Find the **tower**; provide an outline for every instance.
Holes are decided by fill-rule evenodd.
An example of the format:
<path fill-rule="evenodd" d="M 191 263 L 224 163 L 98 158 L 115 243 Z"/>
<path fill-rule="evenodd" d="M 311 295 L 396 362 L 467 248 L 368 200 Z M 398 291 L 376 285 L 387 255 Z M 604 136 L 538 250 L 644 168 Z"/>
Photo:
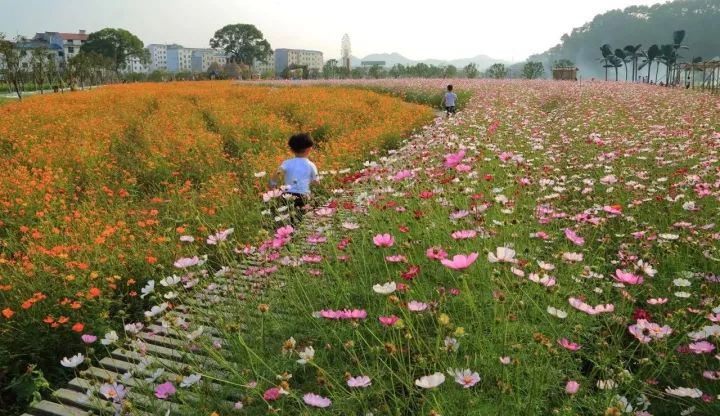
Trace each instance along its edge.
<path fill-rule="evenodd" d="M 351 69 L 351 44 L 350 39 L 348 34 L 345 34 L 342 39 L 341 54 L 341 63 L 342 67 L 347 69 L 349 72 Z"/>

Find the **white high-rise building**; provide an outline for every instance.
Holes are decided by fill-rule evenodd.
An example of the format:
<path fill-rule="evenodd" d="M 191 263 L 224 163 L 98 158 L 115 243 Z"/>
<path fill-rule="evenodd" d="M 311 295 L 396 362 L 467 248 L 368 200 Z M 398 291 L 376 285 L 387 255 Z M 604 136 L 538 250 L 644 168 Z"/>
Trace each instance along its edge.
<path fill-rule="evenodd" d="M 287 68 L 294 65 L 299 66 L 304 66 L 311 70 L 321 71 L 324 63 L 323 59 L 323 55 L 321 51 L 298 49 L 276 49 L 274 54 L 275 66 L 275 73 L 280 74 Z"/>
<path fill-rule="evenodd" d="M 191 67 L 193 72 L 207 72 L 210 67 L 213 63 L 217 63 L 221 67 L 225 65 L 228 61 L 227 56 L 222 53 L 213 49 L 191 49 Z"/>
<path fill-rule="evenodd" d="M 275 54 L 271 52 L 266 58 L 266 62 L 264 62 L 257 60 L 253 63 L 253 68 L 254 72 L 260 75 L 266 74 L 275 71 Z"/>
<path fill-rule="evenodd" d="M 167 45 L 159 44 L 151 44 L 146 47 L 150 56 L 150 60 L 148 68 L 150 72 L 158 70 L 167 70 Z"/>

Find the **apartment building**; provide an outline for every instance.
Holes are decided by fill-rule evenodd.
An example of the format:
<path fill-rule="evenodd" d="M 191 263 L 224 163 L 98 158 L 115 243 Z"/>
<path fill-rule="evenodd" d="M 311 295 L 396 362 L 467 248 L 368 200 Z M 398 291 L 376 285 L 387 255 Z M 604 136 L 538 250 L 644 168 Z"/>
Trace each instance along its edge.
<path fill-rule="evenodd" d="M 149 62 L 148 69 L 150 73 L 157 70 L 167 70 L 167 45 L 161 44 L 151 44 L 146 47 L 149 53 Z"/>
<path fill-rule="evenodd" d="M 273 52 L 266 57 L 266 62 L 258 61 L 254 62 L 252 67 L 254 72 L 260 75 L 275 71 L 275 56 Z"/>
<path fill-rule="evenodd" d="M 280 74 L 287 68 L 293 65 L 302 66 L 306 66 L 310 70 L 314 70 L 321 71 L 324 63 L 323 58 L 323 54 L 319 51 L 299 49 L 286 49 L 276 49 L 274 54 L 275 66 L 275 73 Z"/>
<path fill-rule="evenodd" d="M 213 49 L 193 49 L 191 55 L 191 69 L 195 72 L 207 72 L 210 67 L 213 63 L 216 63 L 222 67 L 228 62 L 227 56 L 220 52 Z"/>

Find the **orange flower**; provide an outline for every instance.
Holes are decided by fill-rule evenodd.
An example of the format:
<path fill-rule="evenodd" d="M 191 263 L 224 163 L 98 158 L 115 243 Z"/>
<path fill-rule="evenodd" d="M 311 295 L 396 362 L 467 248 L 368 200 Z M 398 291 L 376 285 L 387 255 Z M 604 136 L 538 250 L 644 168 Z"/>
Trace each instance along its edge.
<path fill-rule="evenodd" d="M 100 289 L 96 287 L 93 287 L 89 289 L 88 294 L 88 299 L 90 299 L 98 297 L 101 295 L 101 291 Z"/>
<path fill-rule="evenodd" d="M 69 322 L 70 318 L 65 316 L 60 316 L 57 321 L 60 324 L 64 324 L 68 322 Z"/>
<path fill-rule="evenodd" d="M 10 319 L 15 313 L 12 309 L 8 308 L 6 308 L 2 310 L 2 314 L 6 319 Z"/>
<path fill-rule="evenodd" d="M 43 320 L 44 323 L 51 324 L 55 322 L 55 318 L 50 315 L 47 315 Z"/>
<path fill-rule="evenodd" d="M 147 256 L 146 258 L 146 262 L 151 265 L 156 264 L 158 260 L 156 257 L 151 256 Z"/>
<path fill-rule="evenodd" d="M 71 328 L 72 331 L 79 333 L 83 331 L 84 329 L 84 324 L 77 322 L 79 323 L 75 323 Z"/>

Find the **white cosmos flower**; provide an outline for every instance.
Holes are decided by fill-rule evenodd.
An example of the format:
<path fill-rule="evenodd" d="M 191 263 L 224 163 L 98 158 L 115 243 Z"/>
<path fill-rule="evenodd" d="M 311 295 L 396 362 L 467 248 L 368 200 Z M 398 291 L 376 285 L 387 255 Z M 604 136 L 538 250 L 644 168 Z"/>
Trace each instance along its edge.
<path fill-rule="evenodd" d="M 544 261 L 537 261 L 538 264 L 540 268 L 546 271 L 551 271 L 555 269 L 555 267 L 553 264 L 542 262 Z"/>
<path fill-rule="evenodd" d="M 617 385 L 617 384 L 614 380 L 611 379 L 607 380 L 598 380 L 596 384 L 599 389 L 604 390 L 608 390 L 613 389 L 618 386 Z"/>
<path fill-rule="evenodd" d="M 395 282 L 389 282 L 382 285 L 378 284 L 373 285 L 373 291 L 379 294 L 387 295 L 393 293 L 397 288 L 397 286 Z"/>
<path fill-rule="evenodd" d="M 488 260 L 490 263 L 503 262 L 514 263 L 516 262 L 515 257 L 516 253 L 513 249 L 506 247 L 496 247 L 496 253 L 488 253 Z"/>
<path fill-rule="evenodd" d="M 103 345 L 109 345 L 114 343 L 118 341 L 119 339 L 118 335 L 117 334 L 115 330 L 109 332 L 104 335 L 104 339 L 100 340 Z"/>
<path fill-rule="evenodd" d="M 192 341 L 199 337 L 203 332 L 205 327 L 201 326 L 199 328 L 192 332 L 186 335 L 187 338 Z"/>
<path fill-rule="evenodd" d="M 567 312 L 557 308 L 550 306 L 547 307 L 547 312 L 552 315 L 558 318 L 563 319 L 567 318 Z"/>
<path fill-rule="evenodd" d="M 184 377 L 180 384 L 180 387 L 185 388 L 189 387 L 195 384 L 199 381 L 200 381 L 201 377 L 199 374 L 191 374 L 191 375 Z"/>
<path fill-rule="evenodd" d="M 661 239 L 668 240 L 677 240 L 679 237 L 680 236 L 676 234 L 666 233 L 662 233 L 664 234 L 659 234 L 659 236 Z"/>
<path fill-rule="evenodd" d="M 84 355 L 80 353 L 77 354 L 69 358 L 65 357 L 60 362 L 62 366 L 69 368 L 74 368 L 83 363 L 85 359 Z"/>
<path fill-rule="evenodd" d="M 255 173 L 254 172 L 254 177 L 257 178 L 261 178 L 267 175 L 265 171 L 260 171 Z"/>
<path fill-rule="evenodd" d="M 151 318 L 158 315 L 166 310 L 168 306 L 168 304 L 164 302 L 164 303 L 152 307 L 150 311 L 145 311 L 144 314 L 146 317 Z"/>
<path fill-rule="evenodd" d="M 681 298 L 687 298 L 691 297 L 691 293 L 683 291 L 679 291 L 674 293 L 675 296 Z"/>
<path fill-rule="evenodd" d="M 433 374 L 428 376 L 424 376 L 419 379 L 415 379 L 415 385 L 422 388 L 428 389 L 437 387 L 445 381 L 445 377 L 443 373 L 437 372 Z"/>
<path fill-rule="evenodd" d="M 667 394 L 679 397 L 684 397 L 697 398 L 702 397 L 703 392 L 700 389 L 683 387 L 673 388 L 668 387 L 664 390 Z"/>
<path fill-rule="evenodd" d="M 181 277 L 174 275 L 163 278 L 160 282 L 161 285 L 167 287 L 175 285 L 181 281 Z"/>
<path fill-rule="evenodd" d="M 141 298 L 145 298 L 148 295 L 154 292 L 155 285 L 155 281 L 153 280 L 149 280 L 146 284 L 141 290 Z"/>
<path fill-rule="evenodd" d="M 178 294 L 175 292 L 172 291 L 167 293 L 163 296 L 166 299 L 170 300 L 176 298 Z"/>
<path fill-rule="evenodd" d="M 140 332 L 143 328 L 145 326 L 141 323 L 138 322 L 136 323 L 125 324 L 124 328 L 127 333 L 133 334 L 136 334 Z"/>
<path fill-rule="evenodd" d="M 315 350 L 312 346 L 308 346 L 310 347 L 306 347 L 303 351 L 298 352 L 300 359 L 297 360 L 297 363 L 303 365 L 307 363 L 313 359 L 315 354 Z"/>
<path fill-rule="evenodd" d="M 691 286 L 691 282 L 688 280 L 683 278 L 673 279 L 673 284 L 678 287 L 687 287 Z"/>

